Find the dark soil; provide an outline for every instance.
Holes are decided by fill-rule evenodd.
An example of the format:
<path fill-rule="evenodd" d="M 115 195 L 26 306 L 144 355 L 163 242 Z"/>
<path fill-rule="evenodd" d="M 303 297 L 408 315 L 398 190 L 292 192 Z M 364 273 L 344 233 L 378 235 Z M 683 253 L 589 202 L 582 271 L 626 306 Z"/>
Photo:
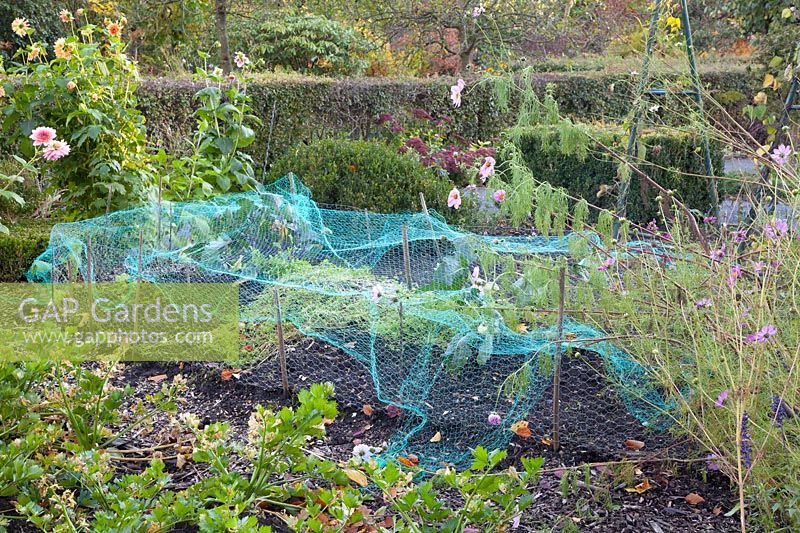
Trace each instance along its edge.
<path fill-rule="evenodd" d="M 551 436 L 552 395 L 549 389 L 528 418 L 533 435 L 526 439 L 515 437 L 509 445 L 506 465 L 519 465 L 519 458 L 545 456 L 545 472 L 535 495 L 534 504 L 525 511 L 518 531 L 560 530 L 614 532 L 650 532 L 737 531 L 737 518 L 723 516 L 733 507 L 735 498 L 727 480 L 716 472 L 706 473 L 702 463 L 687 462 L 688 446 L 643 428 L 626 410 L 607 381 L 599 379 L 592 362 L 566 358 L 563 365 L 562 448 L 556 453 L 548 443 Z M 313 443 L 313 452 L 338 461 L 350 458 L 354 444 L 363 443 L 383 447 L 403 424 L 403 416 L 380 404 L 375 394 L 370 373 L 362 364 L 339 350 L 316 339 L 298 338 L 288 343 L 287 352 L 290 398 L 284 398 L 275 357 L 267 353 L 268 360 L 245 369 L 235 369 L 231 378 L 223 381 L 223 363 L 128 363 L 115 380 L 117 385 L 131 384 L 138 399 L 158 390 L 164 380 L 171 380 L 180 373 L 190 385 L 178 410 L 199 415 L 203 424 L 224 420 L 231 425 L 233 436 L 244 438 L 250 414 L 256 404 L 279 406 L 293 404 L 295 392 L 316 382 L 333 381 L 340 415 L 327 429 L 327 438 Z M 114 444 L 119 449 L 134 449 L 163 444 L 174 444 L 180 438 L 163 415 L 151 427 Z M 204 474 L 195 464 L 178 469 L 172 448 L 163 448 L 163 456 L 173 478 L 173 489 L 186 488 Z M 644 449 L 633 451 L 624 445 L 625 438 L 645 441 Z M 145 462 L 121 463 L 120 472 L 140 470 Z M 706 500 L 698 505 L 689 505 L 684 498 L 690 493 L 697 493 Z M 284 525 L 266 516 L 262 520 L 276 531 L 288 531 Z M 647 480 L 651 488 L 641 493 L 625 491 Z M 8 531 L 28 531 L 28 525 L 13 523 Z M 371 417 L 362 412 L 367 403 L 375 409 Z M 625 459 L 630 461 L 623 465 L 598 465 Z M 426 428 L 419 439 L 428 439 L 434 430 Z M 566 468 L 587 464 L 593 465 L 575 469 Z"/>

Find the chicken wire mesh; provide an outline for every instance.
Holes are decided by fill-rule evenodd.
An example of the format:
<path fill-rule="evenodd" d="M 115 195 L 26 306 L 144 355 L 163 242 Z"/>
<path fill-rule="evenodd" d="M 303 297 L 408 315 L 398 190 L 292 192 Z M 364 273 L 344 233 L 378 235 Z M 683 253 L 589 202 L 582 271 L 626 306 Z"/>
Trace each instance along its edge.
<path fill-rule="evenodd" d="M 308 357 L 290 362 L 293 385 L 310 376 L 322 379 L 344 373 L 353 375 L 355 393 L 367 376 L 377 401 L 400 408 L 403 416 L 384 453 L 393 456 L 415 453 L 424 464 L 466 464 L 474 447 L 504 448 L 513 437 L 512 424 L 527 418 L 532 434 L 545 438 L 551 433 L 552 389 L 556 344 L 563 345 L 561 424 L 563 444 L 594 447 L 597 455 L 618 450 L 622 441 L 667 428 L 674 405 L 645 368 L 605 338 L 604 333 L 566 316 L 560 338 L 552 313 L 538 314 L 536 309 L 553 308 L 558 296 L 555 262 L 589 243 L 586 236 L 483 236 L 451 227 L 436 212 L 388 214 L 329 208 L 315 204 L 308 189 L 291 175 L 257 191 L 216 197 L 208 201 L 162 204 L 113 213 L 96 219 L 55 225 L 48 248 L 33 264 L 27 276 L 32 282 L 63 282 L 68 280 L 229 283 L 239 284 L 241 321 L 249 324 L 276 321 L 275 290 L 279 294 L 281 314 L 304 335 L 328 343 L 350 360 Z M 585 304 L 600 276 L 579 264 L 570 266 L 569 302 L 578 306 Z"/>

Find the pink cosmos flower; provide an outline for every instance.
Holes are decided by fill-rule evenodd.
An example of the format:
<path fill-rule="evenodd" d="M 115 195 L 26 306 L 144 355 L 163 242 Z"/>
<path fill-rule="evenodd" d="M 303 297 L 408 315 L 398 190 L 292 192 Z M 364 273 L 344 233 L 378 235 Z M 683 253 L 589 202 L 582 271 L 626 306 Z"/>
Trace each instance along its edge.
<path fill-rule="evenodd" d="M 597 270 L 602 271 L 603 271 L 607 270 L 616 263 L 616 261 L 614 257 L 608 257 L 599 267 L 598 265 Z"/>
<path fill-rule="evenodd" d="M 492 194 L 493 198 L 496 202 L 501 203 L 506 199 L 506 191 L 503 189 L 498 189 Z"/>
<path fill-rule="evenodd" d="M 728 390 L 724 390 L 719 393 L 714 405 L 718 408 L 722 408 L 725 402 L 729 395 L 729 391 Z"/>
<path fill-rule="evenodd" d="M 714 302 L 709 298 L 702 298 L 695 303 L 695 307 L 698 309 L 711 306 Z"/>
<path fill-rule="evenodd" d="M 458 189 L 454 187 L 450 192 L 448 198 L 447 204 L 449 208 L 457 209 L 460 207 L 462 202 L 460 193 Z"/>
<path fill-rule="evenodd" d="M 792 153 L 792 148 L 784 144 L 781 144 L 777 147 L 776 147 L 770 155 L 771 159 L 777 164 L 782 166 L 786 164 L 788 160 Z"/>
<path fill-rule="evenodd" d="M 479 5 L 479 6 L 474 7 L 472 13 L 473 18 L 477 18 L 481 16 L 486 10 L 484 6 L 483 5 Z"/>
<path fill-rule="evenodd" d="M 500 424 L 501 420 L 501 418 L 499 414 L 495 412 L 492 412 L 488 415 L 487 422 L 489 425 L 496 426 Z"/>
<path fill-rule="evenodd" d="M 788 233 L 789 227 L 787 221 L 783 219 L 776 219 L 764 226 L 763 231 L 766 236 L 771 240 L 776 241 L 780 240 L 782 237 Z"/>
<path fill-rule="evenodd" d="M 724 244 L 718 249 L 714 250 L 710 252 L 710 258 L 714 261 L 719 261 L 725 256 L 726 252 L 726 245 Z"/>
<path fill-rule="evenodd" d="M 730 270 L 730 273 L 727 279 L 727 285 L 732 289 L 735 284 L 737 279 L 741 276 L 742 272 L 741 266 L 737 265 L 733 265 Z"/>
<path fill-rule="evenodd" d="M 460 107 L 461 103 L 461 94 L 465 86 L 465 83 L 463 79 L 459 79 L 455 85 L 451 86 L 451 101 L 455 107 Z"/>
<path fill-rule="evenodd" d="M 485 182 L 488 177 L 494 175 L 495 171 L 495 164 L 496 162 L 494 158 L 488 155 L 484 160 L 479 171 L 479 174 L 482 181 Z"/>
<path fill-rule="evenodd" d="M 762 261 L 754 261 L 756 262 L 752 262 L 752 268 L 755 273 L 758 274 L 762 273 L 766 268 L 767 265 Z"/>
<path fill-rule="evenodd" d="M 36 127 L 32 132 L 29 137 L 33 142 L 33 146 L 44 146 L 49 144 L 55 140 L 56 134 L 56 130 L 52 128 L 48 127 Z"/>
<path fill-rule="evenodd" d="M 770 337 L 774 336 L 777 332 L 777 328 L 773 325 L 769 324 L 762 327 L 759 331 L 749 334 L 746 338 L 746 342 L 751 343 L 764 343 L 768 341 Z"/>
<path fill-rule="evenodd" d="M 703 218 L 703 222 L 707 224 L 712 224 L 716 222 L 717 221 L 717 217 L 715 216 L 707 216 Z"/>
<path fill-rule="evenodd" d="M 739 243 L 744 242 L 747 238 L 747 230 L 741 229 L 732 232 L 732 239 L 734 243 Z"/>
<path fill-rule="evenodd" d="M 43 155 L 44 159 L 51 161 L 55 161 L 69 154 L 70 152 L 70 147 L 64 140 L 53 140 L 44 148 Z"/>

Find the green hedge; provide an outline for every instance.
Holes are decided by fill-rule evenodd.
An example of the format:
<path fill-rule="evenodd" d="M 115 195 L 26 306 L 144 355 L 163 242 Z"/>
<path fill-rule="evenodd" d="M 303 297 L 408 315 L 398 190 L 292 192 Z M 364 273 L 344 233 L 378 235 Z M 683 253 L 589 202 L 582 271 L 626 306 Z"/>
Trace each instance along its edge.
<path fill-rule="evenodd" d="M 576 155 L 563 155 L 559 149 L 559 138 L 556 130 L 548 126 L 526 129 L 520 135 L 518 143 L 527 164 L 536 178 L 567 189 L 572 196 L 586 198 L 589 202 L 604 208 L 614 209 L 615 196 L 610 194 L 597 197 L 602 185 L 613 186 L 616 182 L 618 162 L 613 160 L 597 146 L 589 146 L 588 155 L 583 160 Z M 709 180 L 701 178 L 706 173 L 699 135 L 663 129 L 645 130 L 638 138 L 646 150 L 646 162 L 639 167 L 662 186 L 675 192 L 675 196 L 692 208 L 707 214 L 710 207 Z M 658 193 L 633 174 L 628 199 L 627 215 L 633 222 L 644 224 L 655 218 L 659 219 Z M 624 152 L 628 138 L 626 132 L 587 126 L 592 137 L 620 152 Z M 716 172 L 721 171 L 723 154 L 720 144 L 712 143 L 712 163 Z M 676 171 L 699 175 L 695 176 L 685 176 Z"/>
<path fill-rule="evenodd" d="M 445 214 L 447 196 L 452 185 L 449 179 L 424 166 L 418 160 L 397 153 L 396 149 L 380 142 L 337 139 L 328 139 L 300 146 L 277 161 L 273 166 L 268 177 L 270 182 L 292 172 L 311 190 L 316 202 L 368 209 L 372 211 L 389 213 L 406 210 L 417 211 L 421 210 L 419 192 L 425 194 L 427 206 Z"/>
<path fill-rule="evenodd" d="M 52 222 L 38 220 L 26 220 L 9 225 L 10 235 L 0 234 L 0 282 L 16 282 L 24 280 L 26 272 L 37 256 L 45 250 L 49 241 Z"/>
<path fill-rule="evenodd" d="M 378 115 L 413 108 L 421 108 L 435 115 L 452 117 L 458 132 L 469 140 L 490 140 L 513 122 L 513 117 L 500 112 L 488 84 L 477 85 L 470 79 L 460 108 L 454 109 L 449 99 L 449 86 L 456 82 L 451 78 L 402 79 L 370 78 L 338 79 L 275 75 L 268 77 L 259 77 L 249 83 L 247 89 L 253 100 L 253 110 L 264 122 L 256 131 L 256 141 L 248 150 L 258 162 L 264 160 L 274 104 L 276 113 L 270 143 L 270 162 L 280 157 L 297 144 L 344 135 L 354 138 L 366 138 L 373 129 Z M 578 73 L 538 73 L 534 75 L 535 83 L 543 91 L 548 82 L 555 85 L 554 93 L 562 112 L 588 122 L 601 119 L 613 122 L 625 116 L 629 109 L 633 80 L 630 74 L 611 74 L 594 72 Z M 144 80 L 137 94 L 152 140 L 185 150 L 185 139 L 194 127 L 193 112 L 196 106 L 192 95 L 202 87 L 191 80 L 160 79 Z M 713 70 L 702 73 L 703 82 L 714 95 L 724 95 L 727 108 L 735 117 L 740 115 L 738 109 L 746 103 L 743 95 L 752 93 L 751 78 L 741 68 L 727 70 Z M 669 109 L 670 102 L 661 97 L 658 101 Z"/>

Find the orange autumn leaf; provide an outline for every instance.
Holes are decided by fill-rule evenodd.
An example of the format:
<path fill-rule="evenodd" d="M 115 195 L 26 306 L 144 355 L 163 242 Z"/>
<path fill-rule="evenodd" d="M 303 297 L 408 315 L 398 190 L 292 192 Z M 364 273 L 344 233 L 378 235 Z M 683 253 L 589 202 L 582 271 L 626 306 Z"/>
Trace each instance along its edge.
<path fill-rule="evenodd" d="M 167 379 L 167 374 L 157 374 L 159 375 L 154 375 L 147 378 L 150 381 L 158 383 Z"/>
<path fill-rule="evenodd" d="M 542 437 L 541 441 L 544 445 L 549 446 L 553 445 L 552 444 L 552 439 L 549 437 Z"/>
<path fill-rule="evenodd" d="M 628 439 L 624 441 L 625 446 L 626 446 L 631 449 L 635 450 L 639 450 L 645 447 L 645 443 L 642 441 L 637 440 L 633 439 Z"/>
<path fill-rule="evenodd" d="M 374 411 L 373 407 L 369 404 L 364 404 L 362 408 L 362 412 L 367 416 L 371 417 L 374 413 Z"/>
<path fill-rule="evenodd" d="M 410 454 L 405 457 L 398 457 L 398 461 L 405 466 L 412 468 L 416 467 L 419 463 L 419 459 L 415 454 Z"/>
<path fill-rule="evenodd" d="M 705 501 L 703 497 L 696 493 L 693 492 L 686 495 L 685 498 L 686 503 L 690 505 L 697 505 Z"/>
<path fill-rule="evenodd" d="M 641 483 L 637 484 L 635 487 L 631 487 L 625 488 L 625 492 L 641 494 L 651 489 L 652 487 L 650 484 L 648 479 L 646 479 Z"/>
<path fill-rule="evenodd" d="M 233 375 L 233 371 L 230 368 L 226 368 L 221 371 L 221 379 L 224 381 L 228 381 L 232 379 Z"/>
<path fill-rule="evenodd" d="M 514 423 L 511 427 L 511 431 L 520 437 L 524 438 L 528 438 L 532 436 L 532 432 L 529 428 L 529 424 L 527 420 L 522 420 Z"/>

